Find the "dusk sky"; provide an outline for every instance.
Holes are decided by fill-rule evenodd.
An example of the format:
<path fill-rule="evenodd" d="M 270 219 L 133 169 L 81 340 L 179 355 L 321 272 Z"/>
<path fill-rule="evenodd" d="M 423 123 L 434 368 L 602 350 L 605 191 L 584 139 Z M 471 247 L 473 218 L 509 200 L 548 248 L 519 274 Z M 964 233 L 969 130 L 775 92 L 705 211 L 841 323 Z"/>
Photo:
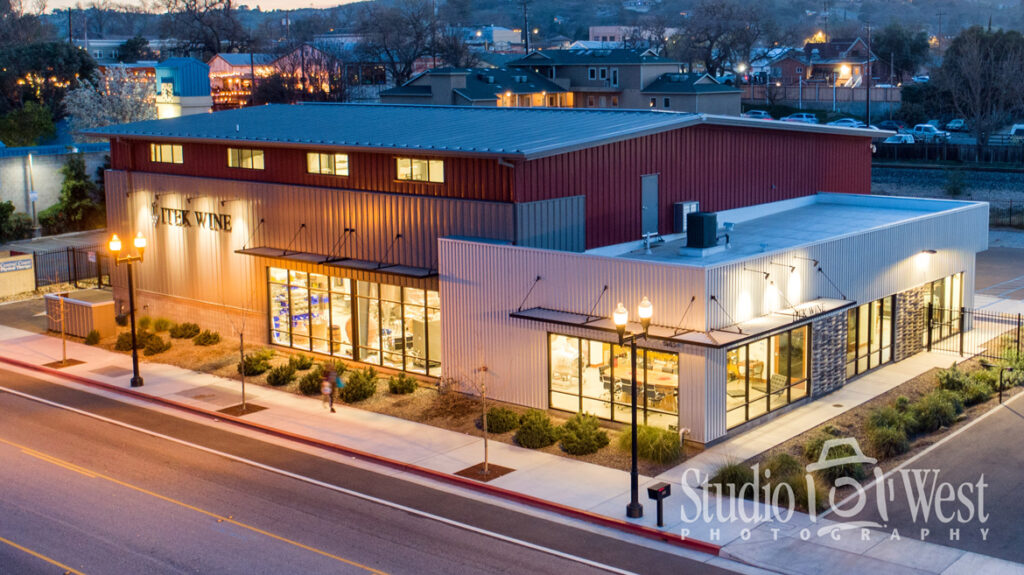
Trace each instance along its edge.
<path fill-rule="evenodd" d="M 238 1 L 237 5 L 245 4 L 251 7 L 259 6 L 263 10 L 290 9 L 311 8 L 309 7 L 321 8 L 330 7 L 348 3 L 353 0 L 250 0 L 246 1 Z M 89 2 L 84 2 L 80 0 L 49 0 L 47 3 L 47 10 L 60 9 L 64 9 L 80 5 L 84 7 L 88 6 Z"/>

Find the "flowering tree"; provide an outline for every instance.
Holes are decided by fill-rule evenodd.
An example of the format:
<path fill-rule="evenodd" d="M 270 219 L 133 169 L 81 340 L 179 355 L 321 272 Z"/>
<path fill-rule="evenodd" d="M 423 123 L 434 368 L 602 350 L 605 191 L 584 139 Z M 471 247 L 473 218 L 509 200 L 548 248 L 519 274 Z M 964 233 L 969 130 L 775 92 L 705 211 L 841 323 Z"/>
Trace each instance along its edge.
<path fill-rule="evenodd" d="M 109 67 L 97 81 L 84 80 L 79 88 L 69 91 L 64 100 L 64 106 L 72 121 L 73 128 L 75 132 L 111 125 L 152 119 L 156 118 L 155 93 L 153 80 L 147 76 L 136 75 L 123 67 Z"/>

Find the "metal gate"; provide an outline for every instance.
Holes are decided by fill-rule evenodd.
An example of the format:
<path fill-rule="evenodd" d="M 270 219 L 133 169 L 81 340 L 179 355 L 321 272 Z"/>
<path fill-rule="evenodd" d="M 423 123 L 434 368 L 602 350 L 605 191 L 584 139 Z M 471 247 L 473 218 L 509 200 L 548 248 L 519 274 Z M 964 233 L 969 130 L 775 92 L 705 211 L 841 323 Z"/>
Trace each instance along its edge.
<path fill-rule="evenodd" d="M 961 308 L 941 308 L 929 305 L 925 311 L 926 319 L 925 346 L 928 351 L 936 350 L 957 353 L 961 356 L 976 356 L 1000 360 L 1009 359 L 1012 353 L 1018 358 L 1021 352 L 1022 314 L 1009 314 Z"/>
<path fill-rule="evenodd" d="M 111 265 L 110 256 L 102 246 L 70 247 L 60 249 L 33 253 L 36 288 L 59 283 L 71 283 L 77 288 L 82 284 L 99 287 L 110 285 L 109 276 Z"/>

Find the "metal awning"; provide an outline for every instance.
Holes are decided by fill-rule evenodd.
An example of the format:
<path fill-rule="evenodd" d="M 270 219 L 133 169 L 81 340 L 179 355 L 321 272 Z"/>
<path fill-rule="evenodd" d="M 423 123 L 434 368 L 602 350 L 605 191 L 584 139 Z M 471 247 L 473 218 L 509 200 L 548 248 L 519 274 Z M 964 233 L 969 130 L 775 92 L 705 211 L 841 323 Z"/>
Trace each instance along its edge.
<path fill-rule="evenodd" d="M 383 273 L 415 278 L 425 278 L 437 275 L 437 271 L 426 268 L 400 265 L 374 261 L 340 257 L 332 257 L 322 254 L 286 250 L 270 247 L 263 246 L 236 250 L 235 253 L 247 255 L 333 267 L 344 269 L 350 269 L 370 272 Z"/>
<path fill-rule="evenodd" d="M 712 348 L 732 347 L 750 340 L 758 339 L 808 322 L 820 316 L 857 305 L 852 301 L 821 298 L 724 328 L 706 331 L 686 330 L 666 326 L 650 325 L 647 338 L 666 342 Z M 566 326 L 577 327 L 615 334 L 617 330 L 610 318 L 537 307 L 510 313 L 510 317 Z M 642 332 L 642 325 L 633 321 L 627 327 L 628 332 L 637 333 Z"/>

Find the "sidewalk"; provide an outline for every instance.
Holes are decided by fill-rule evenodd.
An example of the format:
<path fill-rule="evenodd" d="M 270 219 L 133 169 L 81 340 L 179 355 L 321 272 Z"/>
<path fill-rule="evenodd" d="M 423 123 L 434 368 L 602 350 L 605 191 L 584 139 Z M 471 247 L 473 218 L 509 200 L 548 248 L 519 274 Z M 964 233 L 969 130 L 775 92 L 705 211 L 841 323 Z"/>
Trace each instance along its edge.
<path fill-rule="evenodd" d="M 799 513 L 788 523 L 764 521 L 770 510 L 760 503 L 711 498 L 706 512 L 711 520 L 685 524 L 683 516 L 693 516 L 699 509 L 683 492 L 682 472 L 689 467 L 708 471 L 725 458 L 744 459 L 794 436 L 933 367 L 950 365 L 953 355 L 921 354 L 864 376 L 823 400 L 798 409 L 769 423 L 713 447 L 656 478 L 640 477 L 641 499 L 645 506 L 645 517 L 629 522 L 656 529 L 655 505 L 646 498 L 646 485 L 665 480 L 673 485 L 673 495 L 665 502 L 666 535 L 677 537 L 688 528 L 690 537 L 723 547 L 719 555 L 769 570 L 791 573 L 848 573 L 855 569 L 889 573 L 1024 573 L 1024 566 L 968 552 L 908 539 L 891 540 L 888 532 L 873 532 L 866 542 L 856 530 L 836 541 L 827 536 L 801 540 L 801 528 L 813 532 L 834 522 L 812 519 Z M 246 421 L 411 464 L 448 475 L 482 461 L 482 439 L 342 405 L 334 415 L 325 411 L 318 398 L 307 398 L 267 387 L 247 386 L 247 400 L 268 409 L 243 417 Z M 629 496 L 629 473 L 497 442 L 490 442 L 490 462 L 516 470 L 489 483 L 495 487 L 622 521 Z M 162 364 L 145 362 L 142 366 L 146 386 L 133 390 L 212 412 L 241 402 L 238 382 Z M 60 371 L 127 389 L 131 371 L 130 356 L 69 342 L 68 357 L 86 362 Z M 41 365 L 61 359 L 60 339 L 0 325 L 0 357 Z M 751 520 L 728 522 L 714 516 L 735 506 L 745 511 Z"/>

